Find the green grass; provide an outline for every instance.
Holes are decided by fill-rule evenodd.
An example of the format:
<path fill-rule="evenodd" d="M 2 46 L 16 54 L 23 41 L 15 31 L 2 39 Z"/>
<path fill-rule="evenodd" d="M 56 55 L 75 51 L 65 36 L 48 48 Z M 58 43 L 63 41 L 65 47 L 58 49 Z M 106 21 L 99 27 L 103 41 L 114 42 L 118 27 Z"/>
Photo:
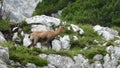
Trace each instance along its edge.
<path fill-rule="evenodd" d="M 2 43 L 0 44 L 1 46 L 5 46 L 9 47 L 9 51 L 10 59 L 21 63 L 22 65 L 26 65 L 28 63 L 33 63 L 38 66 L 46 66 L 48 63 L 48 61 L 44 59 L 42 59 L 39 57 L 37 56 L 41 53 L 38 53 L 38 52 L 31 49 L 27 48 L 23 46 L 19 46 L 15 48 L 12 44 L 13 43 L 8 42 L 6 43 Z"/>

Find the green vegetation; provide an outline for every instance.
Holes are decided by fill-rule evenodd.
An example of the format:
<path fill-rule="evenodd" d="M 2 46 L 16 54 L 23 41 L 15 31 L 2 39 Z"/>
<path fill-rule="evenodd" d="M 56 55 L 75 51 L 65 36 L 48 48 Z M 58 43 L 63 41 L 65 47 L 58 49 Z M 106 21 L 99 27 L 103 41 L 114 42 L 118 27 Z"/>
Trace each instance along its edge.
<path fill-rule="evenodd" d="M 43 0 L 42 2 L 37 5 L 36 10 L 33 15 L 42 15 L 40 14 L 50 15 L 52 13 L 58 12 L 57 11 L 62 9 L 68 5 L 70 3 L 76 1 L 74 0 Z"/>
<path fill-rule="evenodd" d="M 9 27 L 13 24 L 15 23 L 12 23 L 8 20 L 0 20 L 0 31 L 10 31 L 11 28 Z"/>
<path fill-rule="evenodd" d="M 31 31 L 31 25 L 27 24 L 26 21 L 22 21 L 21 24 L 22 24 L 22 28 L 25 33 L 30 33 Z"/>
<path fill-rule="evenodd" d="M 44 59 L 42 59 L 39 57 L 38 56 L 40 53 L 36 51 L 33 50 L 35 49 L 30 49 L 26 47 L 22 46 L 15 47 L 11 44 L 13 43 L 8 42 L 6 43 L 0 43 L 0 45 L 9 47 L 10 59 L 21 63 L 23 65 L 24 65 L 29 62 L 29 63 L 33 63 L 37 65 L 38 66 L 44 66 L 48 64 L 48 61 Z"/>
<path fill-rule="evenodd" d="M 120 6 L 119 8 L 120 4 L 120 0 L 76 0 L 76 2 L 75 2 L 63 9 L 63 10 L 62 14 L 61 19 L 68 21 L 74 21 L 72 22 L 82 23 L 87 24 L 85 23 L 94 24 L 100 24 L 105 26 L 108 25 L 106 26 L 115 25 L 120 26 Z"/>

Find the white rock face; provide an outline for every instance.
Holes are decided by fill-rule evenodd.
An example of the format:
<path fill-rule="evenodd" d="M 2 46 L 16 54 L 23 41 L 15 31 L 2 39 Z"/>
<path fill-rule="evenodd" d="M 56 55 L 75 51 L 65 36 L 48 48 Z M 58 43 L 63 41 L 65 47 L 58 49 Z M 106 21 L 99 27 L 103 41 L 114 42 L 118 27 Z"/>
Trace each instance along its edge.
<path fill-rule="evenodd" d="M 26 19 L 26 22 L 29 24 L 35 23 L 39 23 L 48 27 L 50 27 L 54 25 L 57 26 L 60 24 L 60 19 L 48 16 L 42 15 L 40 16 L 36 16 L 29 18 Z"/>
<path fill-rule="evenodd" d="M 26 18 L 27 18 L 31 17 L 38 3 L 42 1 L 40 0 L 4 0 L 4 4 L 3 7 L 6 12 L 4 15 L 5 18 L 6 14 L 8 14 L 11 21 L 18 22 L 20 22 Z"/>
<path fill-rule="evenodd" d="M 85 34 L 84 33 L 83 29 L 82 29 L 77 26 L 73 24 L 71 24 L 71 26 L 74 32 L 77 32 L 81 35 Z"/>
<path fill-rule="evenodd" d="M 98 34 L 103 36 L 105 40 L 111 40 L 115 38 L 117 35 L 118 37 L 118 32 L 115 30 L 111 29 L 107 27 L 102 27 L 99 25 L 97 25 L 93 27 L 94 31 L 97 31 Z"/>
<path fill-rule="evenodd" d="M 70 49 L 71 46 L 70 41 L 69 35 L 65 35 L 65 36 L 60 38 L 61 46 L 62 44 L 62 49 L 66 49 L 66 50 Z"/>
<path fill-rule="evenodd" d="M 0 46 L 0 59 L 6 63 L 10 62 L 9 61 L 9 52 L 7 47 L 4 47 Z"/>
<path fill-rule="evenodd" d="M 6 42 L 6 39 L 5 39 L 3 34 L 2 33 L 1 31 L 0 33 L 0 42 Z"/>
<path fill-rule="evenodd" d="M 29 34 L 25 34 L 23 40 L 23 45 L 27 47 L 32 43 L 32 42 L 29 37 Z"/>
<path fill-rule="evenodd" d="M 52 49 L 58 51 L 61 49 L 61 42 L 58 40 L 53 40 L 52 43 Z"/>

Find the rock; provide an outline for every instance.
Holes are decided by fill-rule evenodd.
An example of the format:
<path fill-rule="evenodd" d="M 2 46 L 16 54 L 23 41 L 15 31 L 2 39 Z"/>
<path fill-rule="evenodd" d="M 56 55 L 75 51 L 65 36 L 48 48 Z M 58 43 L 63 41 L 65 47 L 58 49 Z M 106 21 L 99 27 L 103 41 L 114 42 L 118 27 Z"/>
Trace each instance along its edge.
<path fill-rule="evenodd" d="M 112 40 L 113 39 L 117 36 L 118 36 L 118 32 L 115 30 L 111 29 L 107 27 L 102 27 L 99 25 L 97 25 L 93 27 L 94 31 L 97 31 L 98 34 L 103 36 L 104 39 L 108 41 L 108 40 Z"/>
<path fill-rule="evenodd" d="M 103 67 L 106 68 L 116 68 L 116 67 L 118 64 L 118 60 L 119 59 L 115 58 L 115 56 L 111 55 L 112 58 L 109 58 L 111 57 L 107 54 L 104 58 L 104 62 Z"/>
<path fill-rule="evenodd" d="M 37 48 L 42 48 L 42 46 L 40 42 L 39 41 L 36 45 Z"/>
<path fill-rule="evenodd" d="M 52 13 L 51 16 L 56 18 L 60 18 L 62 11 L 63 10 L 60 10 L 56 13 Z"/>
<path fill-rule="evenodd" d="M 117 68 L 120 68 L 120 65 L 118 65 Z"/>
<path fill-rule="evenodd" d="M 3 5 L 3 11 L 6 11 L 4 12 L 3 13 L 5 19 L 7 15 L 7 18 L 8 16 L 10 20 L 16 22 L 20 22 L 26 18 L 27 18 L 31 17 L 37 5 L 41 0 L 16 0 L 18 1 L 14 0 L 4 0 Z"/>
<path fill-rule="evenodd" d="M 39 57 L 45 59 L 47 59 L 47 55 L 45 54 L 40 54 Z"/>
<path fill-rule="evenodd" d="M 64 37 L 60 37 L 60 41 L 62 46 L 62 49 L 66 49 L 66 50 L 70 49 L 71 45 L 70 44 L 70 40 L 69 35 L 65 35 Z"/>
<path fill-rule="evenodd" d="M 88 59 L 86 59 L 82 56 L 84 55 L 79 54 L 76 56 L 74 56 L 75 63 L 72 65 L 72 68 L 89 68 L 90 66 Z"/>
<path fill-rule="evenodd" d="M 74 64 L 73 60 L 69 57 L 57 55 L 53 54 L 49 54 L 47 57 L 47 59 L 50 63 L 51 64 L 58 68 L 69 68 L 73 65 L 71 64 Z"/>
<path fill-rule="evenodd" d="M 108 46 L 106 49 L 107 52 L 110 53 L 114 53 L 114 47 L 112 46 Z"/>
<path fill-rule="evenodd" d="M 32 43 L 32 42 L 29 37 L 29 34 L 25 34 L 23 40 L 23 45 L 27 47 Z"/>
<path fill-rule="evenodd" d="M 31 30 L 32 32 L 37 31 L 45 31 L 51 28 L 48 28 L 44 25 L 32 25 Z"/>
<path fill-rule="evenodd" d="M 42 15 L 40 16 L 36 16 L 29 18 L 28 17 L 25 21 L 29 24 L 35 23 L 39 23 L 48 27 L 54 26 L 58 26 L 60 23 L 60 19 L 55 18 L 53 17 Z"/>
<path fill-rule="evenodd" d="M 73 24 L 71 24 L 71 26 L 74 32 L 77 32 L 81 35 L 85 34 L 84 33 L 83 29 L 82 29 L 77 26 Z"/>
<path fill-rule="evenodd" d="M 2 33 L 1 31 L 0 33 L 0 42 L 6 42 L 6 39 L 5 39 L 3 34 Z"/>
<path fill-rule="evenodd" d="M 1 60 L 0 61 L 0 68 L 8 68 L 6 64 L 6 63 Z"/>
<path fill-rule="evenodd" d="M 104 55 L 98 54 L 94 56 L 93 59 L 97 61 L 102 60 L 103 56 Z"/>
<path fill-rule="evenodd" d="M 0 58 L 3 62 L 8 63 L 9 63 L 9 51 L 7 47 L 4 47 L 0 46 Z"/>
<path fill-rule="evenodd" d="M 58 51 L 61 49 L 61 42 L 58 40 L 53 40 L 52 43 L 52 49 Z"/>
<path fill-rule="evenodd" d="M 120 46 L 120 40 L 116 40 L 114 41 L 115 45 L 116 45 Z"/>
<path fill-rule="evenodd" d="M 75 41 L 79 39 L 78 38 L 77 36 L 73 36 L 73 40 Z"/>
<path fill-rule="evenodd" d="M 94 68 L 103 68 L 102 63 L 101 65 L 100 61 L 95 61 L 94 66 Z"/>
<path fill-rule="evenodd" d="M 43 68 L 57 68 L 51 64 L 48 64 L 48 66 L 40 67 Z"/>
<path fill-rule="evenodd" d="M 26 68 L 37 68 L 37 66 L 36 65 L 31 63 L 27 63 L 26 66 Z"/>
<path fill-rule="evenodd" d="M 94 31 L 98 31 L 102 30 L 102 27 L 99 25 L 97 25 L 93 27 Z"/>

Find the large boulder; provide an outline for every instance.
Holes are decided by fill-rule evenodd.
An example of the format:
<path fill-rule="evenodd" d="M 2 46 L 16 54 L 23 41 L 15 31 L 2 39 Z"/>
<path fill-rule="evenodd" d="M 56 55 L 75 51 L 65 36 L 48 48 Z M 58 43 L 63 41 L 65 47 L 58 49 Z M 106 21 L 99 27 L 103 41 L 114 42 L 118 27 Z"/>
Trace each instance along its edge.
<path fill-rule="evenodd" d="M 102 35 L 105 40 L 111 40 L 115 38 L 117 35 L 118 37 L 118 32 L 115 30 L 111 29 L 107 27 L 102 27 L 99 25 L 97 25 L 93 27 L 94 31 L 95 31 L 100 35 Z"/>
<path fill-rule="evenodd" d="M 2 33 L 1 31 L 0 33 L 0 42 L 6 42 L 6 39 L 5 39 L 3 34 Z"/>
<path fill-rule="evenodd" d="M 37 5 L 40 1 L 43 1 L 41 0 L 4 0 L 3 5 L 3 13 L 2 13 L 5 19 L 6 16 L 9 17 L 10 20 L 16 22 L 20 22 L 26 18 L 27 18 L 31 17 Z"/>
<path fill-rule="evenodd" d="M 39 15 L 41 16 L 36 16 L 29 18 L 28 17 L 25 21 L 29 24 L 37 23 L 45 25 L 48 27 L 54 26 L 58 26 L 60 23 L 60 19 L 48 16 L 44 15 Z"/>

